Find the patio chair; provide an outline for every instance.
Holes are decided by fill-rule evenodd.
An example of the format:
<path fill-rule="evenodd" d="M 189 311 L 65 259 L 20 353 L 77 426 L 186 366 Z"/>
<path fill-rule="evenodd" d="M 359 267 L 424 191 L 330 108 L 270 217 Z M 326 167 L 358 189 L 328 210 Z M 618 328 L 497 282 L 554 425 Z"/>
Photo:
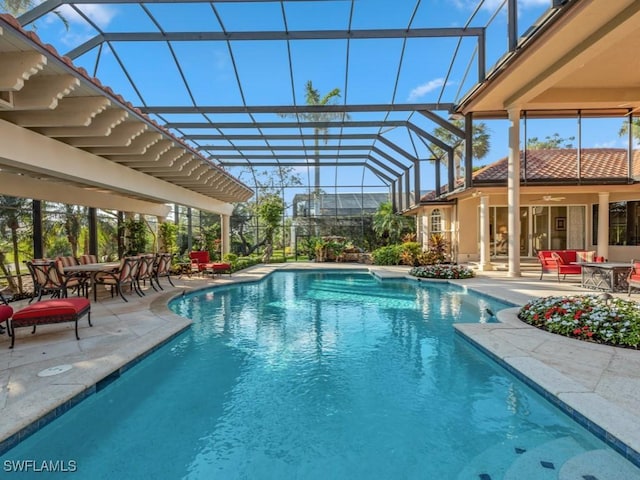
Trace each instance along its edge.
<path fill-rule="evenodd" d="M 630 296 L 632 289 L 640 289 L 640 261 L 632 260 L 630 269 L 627 277 L 628 291 L 628 296 Z"/>
<path fill-rule="evenodd" d="M 140 285 L 140 281 L 141 283 L 146 286 L 146 281 L 148 280 L 152 288 L 156 291 L 158 291 L 153 281 L 155 264 L 155 256 L 152 254 L 148 254 L 146 255 L 142 255 L 138 258 L 140 259 L 138 272 L 136 278 L 136 282 L 137 288 L 139 293 L 144 294 Z"/>
<path fill-rule="evenodd" d="M 156 256 L 155 268 L 153 276 L 158 286 L 161 290 L 164 290 L 159 281 L 159 277 L 166 277 L 169 282 L 171 286 L 175 287 L 170 277 L 171 273 L 171 267 L 172 263 L 173 255 L 168 253 L 158 253 Z"/>
<path fill-rule="evenodd" d="M 35 261 L 26 263 L 32 277 L 34 289 L 32 297 L 29 302 L 30 304 L 37 295 L 37 301 L 41 300 L 43 295 L 51 294 L 51 298 L 66 298 L 68 289 L 77 289 L 78 292 L 84 291 L 83 289 L 86 284 L 83 279 L 75 275 L 65 275 L 62 265 L 60 261 Z"/>
<path fill-rule="evenodd" d="M 80 257 L 80 261 L 83 265 L 88 264 L 98 263 L 97 255 L 85 254 Z"/>
<path fill-rule="evenodd" d="M 125 302 L 129 302 L 124 295 L 124 287 L 129 286 L 131 291 L 136 293 L 140 296 L 144 295 L 138 292 L 136 279 L 140 263 L 140 258 L 136 257 L 124 257 L 121 261 L 120 265 L 117 270 L 110 272 L 105 271 L 96 273 L 93 280 L 94 290 L 94 301 L 97 301 L 97 286 L 100 285 L 110 286 L 111 298 L 117 292 Z"/>

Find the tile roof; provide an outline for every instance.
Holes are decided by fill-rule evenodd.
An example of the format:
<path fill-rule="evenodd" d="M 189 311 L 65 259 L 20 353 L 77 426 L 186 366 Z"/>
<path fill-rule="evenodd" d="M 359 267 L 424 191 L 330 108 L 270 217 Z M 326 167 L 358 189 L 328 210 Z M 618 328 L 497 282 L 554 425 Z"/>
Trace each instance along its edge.
<path fill-rule="evenodd" d="M 526 176 L 527 180 L 547 179 L 552 180 L 577 178 L 577 149 L 536 149 L 526 151 Z M 627 149 L 618 148 L 586 148 L 581 150 L 581 179 L 627 178 Z M 474 181 L 507 181 L 507 159 L 506 157 L 473 173 Z M 525 179 L 525 152 L 521 152 L 521 178 Z M 638 171 L 637 165 L 640 159 L 640 151 L 634 151 L 634 171 Z"/>
<path fill-rule="evenodd" d="M 577 180 L 577 149 L 537 149 L 526 151 L 526 172 L 525 168 L 525 152 L 520 151 L 520 159 L 521 179 L 533 180 L 544 180 L 553 181 L 564 180 L 568 182 Z M 581 179 L 599 180 L 628 179 L 628 171 L 627 150 L 622 148 L 582 148 L 581 153 Z M 503 158 L 477 170 L 473 174 L 473 181 L 480 183 L 507 183 L 508 157 Z M 633 177 L 640 177 L 640 150 L 633 150 L 633 156 L 632 167 Z M 422 202 L 435 200 L 435 191 L 431 191 L 420 198 Z M 456 184 L 456 188 L 462 187 L 463 183 L 461 179 Z M 448 186 L 444 186 L 440 191 L 445 194 Z"/>

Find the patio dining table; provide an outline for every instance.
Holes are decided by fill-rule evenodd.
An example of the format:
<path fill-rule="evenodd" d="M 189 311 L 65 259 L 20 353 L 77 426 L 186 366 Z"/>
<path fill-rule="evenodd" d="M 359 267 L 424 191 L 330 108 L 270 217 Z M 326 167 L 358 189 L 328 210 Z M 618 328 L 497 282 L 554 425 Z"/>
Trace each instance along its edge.
<path fill-rule="evenodd" d="M 120 264 L 119 260 L 118 262 L 107 262 L 84 264 L 65 266 L 63 271 L 66 273 L 73 273 L 86 274 L 89 280 L 89 284 L 88 287 L 93 288 L 95 278 L 98 273 L 108 272 L 112 272 L 118 268 Z M 87 290 L 87 298 L 88 296 L 88 288 Z"/>

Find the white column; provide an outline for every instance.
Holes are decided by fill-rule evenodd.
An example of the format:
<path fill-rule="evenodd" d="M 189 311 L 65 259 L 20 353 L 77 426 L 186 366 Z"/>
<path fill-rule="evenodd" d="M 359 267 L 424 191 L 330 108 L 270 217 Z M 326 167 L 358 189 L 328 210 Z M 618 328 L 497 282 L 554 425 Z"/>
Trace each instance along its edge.
<path fill-rule="evenodd" d="M 231 243 L 230 220 L 230 215 L 226 215 L 222 214 L 221 217 L 221 253 L 223 256 L 231 251 Z"/>
<path fill-rule="evenodd" d="M 490 261 L 490 237 L 489 198 L 486 194 L 480 197 L 480 257 L 479 270 L 484 271 L 493 270 L 493 267 Z"/>
<path fill-rule="evenodd" d="M 598 220 L 597 243 L 597 255 L 608 259 L 609 257 L 609 192 L 599 192 L 598 195 L 599 199 L 598 210 Z"/>
<path fill-rule="evenodd" d="M 520 204 L 519 192 L 520 188 L 520 139 L 519 135 L 520 119 L 520 108 L 513 108 L 508 111 L 509 118 L 508 153 L 508 244 L 509 251 L 508 254 L 508 276 L 513 277 L 521 277 L 520 264 L 520 247 L 519 243 L 520 235 L 520 218 L 519 214 Z"/>

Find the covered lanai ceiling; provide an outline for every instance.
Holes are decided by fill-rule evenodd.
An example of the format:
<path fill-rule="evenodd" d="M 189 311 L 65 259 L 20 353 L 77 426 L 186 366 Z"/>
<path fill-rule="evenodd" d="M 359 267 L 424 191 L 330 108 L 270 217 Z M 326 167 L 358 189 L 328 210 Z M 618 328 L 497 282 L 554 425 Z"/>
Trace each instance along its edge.
<path fill-rule="evenodd" d="M 475 118 L 505 117 L 508 108 L 559 110 L 564 109 L 595 108 L 618 115 L 634 108 L 637 68 L 626 68 L 617 60 L 637 61 L 636 1 L 519 0 L 222 0 L 210 1 L 48 0 L 18 18 L 24 28 L 37 28 L 38 35 L 124 97 L 195 150 L 251 186 L 260 181 L 262 172 L 290 168 L 304 178 L 307 190 L 335 187 L 337 192 L 379 187 L 396 192 L 407 208 L 410 191 L 419 191 L 439 177 L 435 157 L 451 150 L 451 145 L 440 143 L 432 133 L 437 126 L 449 129 L 454 138 L 462 139 L 466 133 L 449 125 L 452 114 L 472 113 Z M 305 86 L 310 80 L 321 97 L 337 88 L 340 92 L 326 106 L 308 105 Z M 453 168 L 448 168 L 442 183 L 453 185 Z M 604 60 L 611 73 L 597 67 Z M 66 30 L 60 16 L 69 24 Z"/>
<path fill-rule="evenodd" d="M 126 102 L 119 96 L 58 55 L 54 48 L 44 45 L 37 37 L 22 30 L 12 17 L 4 15 L 0 17 L 0 194 L 162 216 L 169 214 L 169 202 L 227 215 L 232 213 L 232 202 L 245 201 L 253 195 L 252 190 Z"/>

